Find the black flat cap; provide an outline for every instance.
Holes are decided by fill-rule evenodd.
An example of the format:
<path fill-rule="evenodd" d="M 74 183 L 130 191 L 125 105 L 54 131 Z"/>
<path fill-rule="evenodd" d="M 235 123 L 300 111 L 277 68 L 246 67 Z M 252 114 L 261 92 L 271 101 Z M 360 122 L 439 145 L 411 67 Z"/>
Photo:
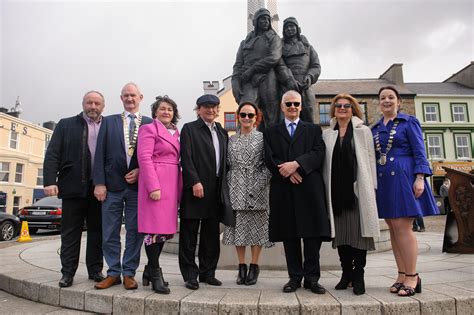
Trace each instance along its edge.
<path fill-rule="evenodd" d="M 218 97 L 214 95 L 210 94 L 204 94 L 197 99 L 196 104 L 198 106 L 216 106 L 220 104 L 220 101 Z"/>

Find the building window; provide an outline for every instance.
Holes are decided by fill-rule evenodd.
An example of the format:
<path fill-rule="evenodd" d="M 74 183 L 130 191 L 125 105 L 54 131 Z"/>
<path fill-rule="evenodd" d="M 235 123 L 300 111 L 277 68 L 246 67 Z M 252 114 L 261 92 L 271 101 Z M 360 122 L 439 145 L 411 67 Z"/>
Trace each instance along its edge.
<path fill-rule="evenodd" d="M 329 125 L 330 119 L 329 112 L 330 114 L 330 107 L 331 103 L 319 103 L 319 123 L 322 125 Z"/>
<path fill-rule="evenodd" d="M 13 199 L 13 210 L 12 208 L 13 212 L 12 213 L 13 215 L 17 215 L 19 211 L 20 208 L 21 198 L 20 196 L 14 196 Z"/>
<path fill-rule="evenodd" d="M 9 173 L 10 163 L 8 162 L 0 162 L 0 182 L 8 182 L 9 180 Z"/>
<path fill-rule="evenodd" d="M 18 147 L 18 141 L 19 133 L 13 130 L 11 130 L 10 135 L 10 148 L 13 149 L 17 149 Z"/>
<path fill-rule="evenodd" d="M 41 168 L 39 168 L 38 171 L 36 183 L 37 186 L 42 186 L 43 184 L 43 169 Z"/>
<path fill-rule="evenodd" d="M 17 163 L 16 166 L 15 179 L 15 183 L 22 183 L 23 174 L 23 170 L 24 166 L 23 164 Z"/>
<path fill-rule="evenodd" d="M 237 128 L 236 113 L 234 112 L 226 112 L 224 115 L 224 128 L 229 131 L 235 131 Z"/>
<path fill-rule="evenodd" d="M 428 153 L 428 157 L 431 159 L 442 159 L 444 158 L 443 145 L 443 139 L 441 134 L 427 134 L 426 137 L 427 141 Z"/>
<path fill-rule="evenodd" d="M 439 114 L 439 104 L 434 104 L 436 103 L 431 104 L 423 103 L 423 107 L 424 119 L 425 122 L 436 122 L 440 121 Z"/>
<path fill-rule="evenodd" d="M 454 135 L 455 139 L 456 153 L 456 158 L 459 159 L 470 159 L 471 157 L 471 146 L 470 135 L 468 134 L 456 134 Z"/>
<path fill-rule="evenodd" d="M 368 119 L 367 108 L 367 104 L 364 102 L 360 102 L 362 103 L 359 103 L 363 115 L 363 119 L 364 123 L 367 123 Z"/>
<path fill-rule="evenodd" d="M 466 104 L 451 104 L 451 106 L 453 122 L 467 122 L 467 115 Z"/>

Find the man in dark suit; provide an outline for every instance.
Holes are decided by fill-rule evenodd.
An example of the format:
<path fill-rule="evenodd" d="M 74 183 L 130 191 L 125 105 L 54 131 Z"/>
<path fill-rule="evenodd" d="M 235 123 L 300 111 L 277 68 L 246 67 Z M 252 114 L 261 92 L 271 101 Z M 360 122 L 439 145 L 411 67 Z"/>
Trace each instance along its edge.
<path fill-rule="evenodd" d="M 44 191 L 47 196 L 57 196 L 62 199 L 61 248 L 60 254 L 62 278 L 59 282 L 59 287 L 67 287 L 71 286 L 78 266 L 83 223 L 85 218 L 88 226 L 87 241 L 86 262 L 89 278 L 98 282 L 104 279 L 102 272 L 103 264 L 102 248 L 101 215 L 100 203 L 94 196 L 91 172 L 96 146 L 97 137 L 102 119 L 101 115 L 105 106 L 103 95 L 96 91 L 89 91 L 84 95 L 82 103 L 83 111 L 79 114 L 72 117 L 61 119 L 55 129 L 46 153 L 44 163 Z"/>
<path fill-rule="evenodd" d="M 94 178 L 95 189 L 94 193 L 98 200 L 102 201 L 102 213 L 103 249 L 104 257 L 109 267 L 106 278 L 95 286 L 96 289 L 106 289 L 113 285 L 122 283 L 119 275 L 123 275 L 123 281 L 125 289 L 130 290 L 138 287 L 134 277 L 139 264 L 140 252 L 144 236 L 138 233 L 137 220 L 137 202 L 138 198 L 137 185 L 139 171 L 136 152 L 138 129 L 143 124 L 151 123 L 153 119 L 139 114 L 139 106 L 143 96 L 135 83 L 128 83 L 123 88 L 121 94 L 124 110 L 122 114 L 112 115 L 104 118 L 99 134 L 95 159 Z M 125 251 L 121 262 L 121 245 L 120 236 L 123 213 L 125 217 L 125 226 L 126 232 Z"/>
<path fill-rule="evenodd" d="M 272 173 L 272 178 L 270 184 L 270 207 L 269 230 L 270 241 L 276 242 L 283 241 L 290 281 L 283 286 L 283 292 L 294 292 L 301 286 L 301 282 L 304 277 L 304 287 L 318 294 L 325 294 L 325 289 L 318 283 L 320 276 L 319 251 L 323 240 L 330 240 L 330 229 L 325 200 L 325 189 L 321 173 L 322 166 L 325 150 L 320 126 L 299 120 L 301 109 L 301 97 L 298 92 L 291 90 L 282 95 L 281 109 L 285 117 L 284 121 L 269 128 L 264 131 L 266 165 Z M 304 243 L 304 263 L 302 259 L 301 238 Z"/>
<path fill-rule="evenodd" d="M 179 265 L 186 287 L 195 290 L 199 288 L 198 277 L 200 282 L 205 282 L 210 285 L 220 286 L 222 282 L 215 278 L 215 272 L 220 254 L 219 233 L 219 221 L 231 226 L 233 218 L 230 208 L 225 206 L 230 204 L 224 199 L 229 195 L 224 193 L 226 186 L 226 161 L 228 136 L 226 131 L 219 124 L 214 121 L 218 113 L 219 98 L 214 95 L 205 95 L 198 98 L 195 109 L 199 118 L 195 121 L 184 125 L 181 134 L 181 160 L 183 171 L 183 192 L 180 209 Z M 195 253 L 199 228 L 201 225 L 198 257 L 199 261 L 199 268 L 195 261 Z"/>

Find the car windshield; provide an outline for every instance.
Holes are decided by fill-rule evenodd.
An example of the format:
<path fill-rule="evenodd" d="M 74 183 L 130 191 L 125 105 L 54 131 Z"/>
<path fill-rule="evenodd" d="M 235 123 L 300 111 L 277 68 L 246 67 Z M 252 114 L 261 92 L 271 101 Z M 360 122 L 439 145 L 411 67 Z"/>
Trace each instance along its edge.
<path fill-rule="evenodd" d="M 56 197 L 47 197 L 43 198 L 34 203 L 33 206 L 48 206 L 61 207 L 62 205 L 62 200 L 61 200 Z"/>

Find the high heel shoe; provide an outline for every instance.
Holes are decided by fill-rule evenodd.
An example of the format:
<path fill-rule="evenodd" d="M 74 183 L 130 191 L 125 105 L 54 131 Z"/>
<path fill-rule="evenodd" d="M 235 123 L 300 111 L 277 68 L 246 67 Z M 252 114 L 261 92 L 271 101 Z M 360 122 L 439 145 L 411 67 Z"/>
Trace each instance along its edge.
<path fill-rule="evenodd" d="M 245 285 L 253 285 L 257 283 L 257 281 L 259 274 L 259 268 L 258 264 L 252 264 L 252 262 L 249 266 L 249 269 L 245 283 Z"/>
<path fill-rule="evenodd" d="M 403 282 L 395 282 L 390 288 L 390 292 L 393 293 L 398 293 L 403 286 Z M 403 275 L 405 275 L 405 272 L 402 272 L 398 271 L 398 274 Z"/>
<path fill-rule="evenodd" d="M 147 264 L 146 266 L 145 264 L 144 270 L 142 276 L 142 285 L 145 286 L 149 286 L 150 284 L 150 269 Z M 169 283 L 166 281 L 164 281 L 165 286 L 169 287 Z M 161 268 L 160 271 L 161 273 Z"/>
<path fill-rule="evenodd" d="M 149 270 L 150 280 L 153 291 L 160 294 L 168 294 L 170 293 L 170 289 L 165 284 L 162 273 L 161 268 L 158 268 L 154 269 L 150 268 Z"/>
<path fill-rule="evenodd" d="M 417 272 L 416 274 L 410 275 L 407 274 L 404 276 L 409 277 L 417 277 L 417 283 L 415 287 L 415 288 L 408 286 L 403 285 L 400 289 L 398 293 L 399 296 L 404 296 L 404 297 L 408 296 L 412 296 L 416 294 L 414 293 L 420 293 L 422 292 L 422 288 L 421 279 L 418 274 Z M 405 293 L 401 294 L 399 293 L 403 292 Z"/>
<path fill-rule="evenodd" d="M 236 283 L 239 285 L 244 285 L 247 279 L 247 265 L 245 264 L 239 264 L 239 269 L 237 278 Z"/>
<path fill-rule="evenodd" d="M 145 286 L 149 286 L 150 282 L 149 268 L 148 265 L 145 265 L 144 270 L 142 276 L 142 285 Z"/>

